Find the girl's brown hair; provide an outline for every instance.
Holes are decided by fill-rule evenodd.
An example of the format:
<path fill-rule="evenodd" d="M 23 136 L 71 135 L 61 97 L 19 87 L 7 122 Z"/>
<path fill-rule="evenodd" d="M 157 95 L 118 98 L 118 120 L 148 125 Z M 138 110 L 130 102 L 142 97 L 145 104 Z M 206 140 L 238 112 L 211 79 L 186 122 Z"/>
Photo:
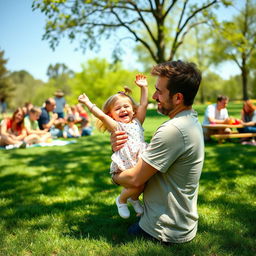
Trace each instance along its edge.
<path fill-rule="evenodd" d="M 256 105 L 255 107 L 252 102 L 250 100 L 246 100 L 243 104 L 243 110 L 242 110 L 244 114 L 250 115 L 251 116 L 256 109 Z"/>
<path fill-rule="evenodd" d="M 105 114 L 109 115 L 116 101 L 121 98 L 125 98 L 126 97 L 130 99 L 133 109 L 133 110 L 135 114 L 133 115 L 136 115 L 136 110 L 137 112 L 138 105 L 130 95 L 132 91 L 131 90 L 131 89 L 125 86 L 124 89 L 124 91 L 121 91 L 109 97 L 103 105 L 102 110 Z M 96 123 L 96 127 L 101 131 L 103 132 L 106 131 L 106 127 L 103 123 L 103 122 L 97 119 Z"/>
<path fill-rule="evenodd" d="M 17 122 L 17 127 L 20 127 L 22 130 L 24 127 L 24 117 L 25 115 L 23 109 L 19 107 L 19 108 L 16 109 L 13 113 L 11 120 L 13 121 L 14 120 L 17 113 L 21 112 L 23 116 L 22 120 L 18 123 Z"/>

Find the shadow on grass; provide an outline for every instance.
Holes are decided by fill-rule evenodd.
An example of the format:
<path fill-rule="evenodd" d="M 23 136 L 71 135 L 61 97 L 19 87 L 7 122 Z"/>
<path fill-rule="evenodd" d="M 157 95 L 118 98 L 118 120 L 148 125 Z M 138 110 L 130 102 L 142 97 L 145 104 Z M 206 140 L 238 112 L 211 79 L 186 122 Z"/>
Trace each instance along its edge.
<path fill-rule="evenodd" d="M 89 138 L 82 139 L 77 143 L 62 147 L 49 148 L 45 149 L 39 148 L 9 151 L 8 155 L 4 153 L 8 159 L 1 166 L 0 185 L 0 196 L 4 199 L 0 207 L 0 214 L 5 230 L 15 230 L 18 225 L 20 229 L 48 230 L 56 224 L 59 231 L 60 235 L 76 239 L 92 238 L 97 240 L 103 237 L 106 241 L 116 245 L 134 240 L 126 234 L 127 227 L 137 220 L 134 216 L 128 220 L 123 220 L 118 216 L 114 200 L 120 189 L 110 183 L 109 169 L 111 153 L 108 136 L 93 136 Z M 200 218 L 198 234 L 208 234 L 213 244 L 216 238 L 223 251 L 232 254 L 237 248 L 246 255 L 255 252 L 252 246 L 252 237 L 255 237 L 255 209 L 247 202 L 247 198 L 243 201 L 243 195 L 239 195 L 236 178 L 253 175 L 255 170 L 255 148 L 230 143 L 221 145 L 213 144 L 206 145 L 206 157 L 205 166 L 200 182 L 203 189 L 199 196 L 199 212 L 201 206 L 219 208 L 224 217 L 212 226 L 205 217 Z M 182 255 L 189 255 L 197 245 L 197 250 L 205 250 L 204 245 L 195 241 L 185 245 Z M 208 194 L 216 188 L 216 184 L 223 187 L 222 193 L 214 198 L 209 199 Z M 245 186 L 248 193 L 255 199 L 255 184 Z M 20 165 L 12 172 L 11 162 L 13 158 Z M 235 200 L 230 201 L 226 194 L 236 193 Z M 177 244 L 172 250 L 179 251 L 181 247 Z M 224 222 L 235 223 L 230 229 L 230 224 L 225 226 Z M 53 217 L 58 219 L 57 223 L 51 221 Z M 242 233 L 238 227 L 246 227 Z M 44 216 L 49 221 L 40 221 Z"/>
<path fill-rule="evenodd" d="M 238 252 L 234 255 L 256 255 L 255 241 L 256 233 L 256 209 L 253 205 L 253 201 L 256 197 L 256 188 L 255 184 L 250 184 L 251 178 L 255 177 L 256 164 L 255 153 L 255 147 L 232 143 L 227 143 L 219 145 L 211 143 L 206 145 L 206 157 L 203 171 L 200 183 L 200 190 L 198 202 L 200 213 L 200 207 L 206 207 L 213 209 L 213 213 L 200 218 L 199 227 L 199 234 L 209 234 L 216 241 L 221 241 L 220 247 L 222 251 L 230 253 Z"/>

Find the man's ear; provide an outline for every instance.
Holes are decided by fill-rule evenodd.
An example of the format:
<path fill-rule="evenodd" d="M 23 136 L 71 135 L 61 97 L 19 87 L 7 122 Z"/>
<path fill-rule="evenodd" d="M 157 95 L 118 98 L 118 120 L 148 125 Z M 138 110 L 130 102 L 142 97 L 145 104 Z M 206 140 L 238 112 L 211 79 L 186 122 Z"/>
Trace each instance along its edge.
<path fill-rule="evenodd" d="M 182 93 L 176 93 L 174 96 L 174 103 L 178 105 L 184 102 L 184 97 Z"/>

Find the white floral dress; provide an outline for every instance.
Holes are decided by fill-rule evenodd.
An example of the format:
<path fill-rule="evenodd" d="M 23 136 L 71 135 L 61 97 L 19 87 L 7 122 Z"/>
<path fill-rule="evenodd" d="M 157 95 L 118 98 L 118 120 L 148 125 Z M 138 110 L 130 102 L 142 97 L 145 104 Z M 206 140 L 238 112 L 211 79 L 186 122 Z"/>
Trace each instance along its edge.
<path fill-rule="evenodd" d="M 138 119 L 133 119 L 132 122 L 128 123 L 116 122 L 118 123 L 117 130 L 120 130 L 125 131 L 128 136 L 128 141 L 123 145 L 125 146 L 116 152 L 111 155 L 112 162 L 110 168 L 110 173 L 113 174 L 119 169 L 121 171 L 134 167 L 136 165 L 141 154 L 146 148 L 147 145 L 144 140 L 144 133 L 143 135 L 144 130 L 141 125 L 141 124 Z"/>

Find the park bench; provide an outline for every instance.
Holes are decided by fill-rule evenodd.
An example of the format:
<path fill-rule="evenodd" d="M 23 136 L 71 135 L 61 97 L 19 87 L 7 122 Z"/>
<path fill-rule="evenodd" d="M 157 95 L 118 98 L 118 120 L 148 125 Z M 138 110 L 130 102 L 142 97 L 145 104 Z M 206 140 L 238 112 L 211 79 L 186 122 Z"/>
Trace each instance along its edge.
<path fill-rule="evenodd" d="M 214 139 L 217 139 L 219 143 L 223 142 L 225 139 L 242 138 L 251 138 L 256 137 L 256 133 L 240 133 L 237 131 L 232 130 L 232 132 L 228 134 L 218 133 L 217 132 L 218 129 L 231 128 L 231 129 L 236 128 L 241 128 L 244 126 L 240 124 L 236 125 L 220 124 L 211 124 L 209 125 L 203 125 L 204 128 L 210 129 L 213 131 L 217 130 L 216 131 L 216 133 L 211 134 L 210 137 Z"/>
<path fill-rule="evenodd" d="M 211 138 L 215 138 L 216 139 L 220 142 L 226 139 L 239 138 L 251 138 L 256 137 L 256 133 L 233 133 L 229 134 L 215 134 L 211 135 Z"/>

